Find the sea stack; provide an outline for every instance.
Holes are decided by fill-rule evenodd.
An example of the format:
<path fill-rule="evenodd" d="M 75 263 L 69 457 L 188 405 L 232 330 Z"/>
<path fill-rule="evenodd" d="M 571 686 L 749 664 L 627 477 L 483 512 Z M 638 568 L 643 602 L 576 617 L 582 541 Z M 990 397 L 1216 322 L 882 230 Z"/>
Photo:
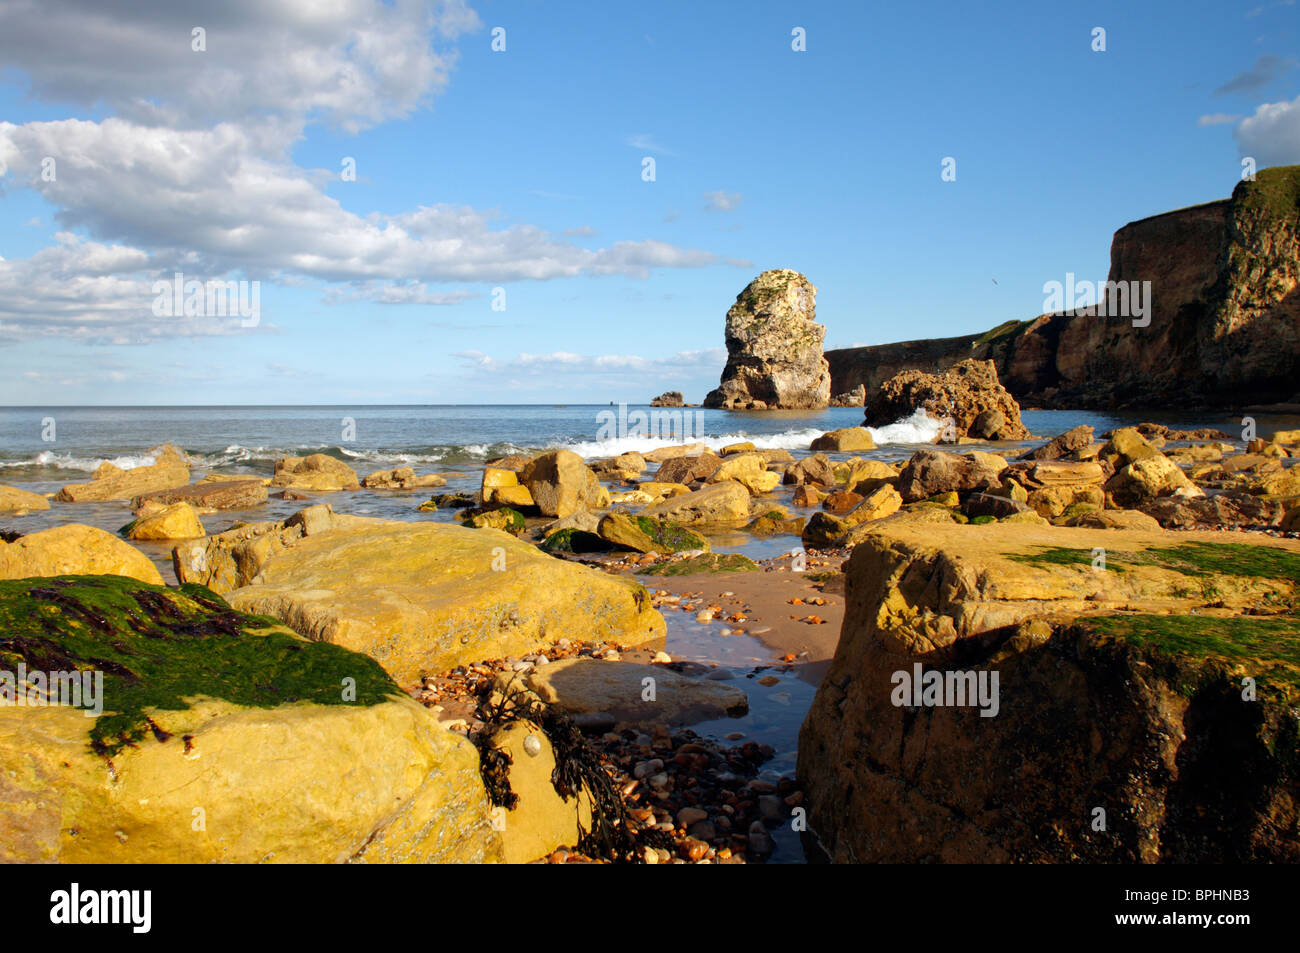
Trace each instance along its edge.
<path fill-rule="evenodd" d="M 726 342 L 729 356 L 718 388 L 708 394 L 703 406 L 726 409 L 811 409 L 828 407 L 830 399 L 830 370 L 823 353 L 825 328 L 815 322 L 815 286 L 802 274 L 789 269 L 773 269 L 760 274 L 737 297 L 726 318 Z"/>

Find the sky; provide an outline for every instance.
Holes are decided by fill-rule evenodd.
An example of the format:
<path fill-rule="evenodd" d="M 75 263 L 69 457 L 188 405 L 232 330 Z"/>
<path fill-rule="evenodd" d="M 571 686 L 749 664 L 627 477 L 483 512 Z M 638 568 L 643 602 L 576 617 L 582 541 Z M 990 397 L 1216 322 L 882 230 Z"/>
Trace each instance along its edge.
<path fill-rule="evenodd" d="M 862 2 L 540 2 L 536 0 L 231 0 L 0 0 L 0 405 L 76 405 L 643 402 L 668 389 L 697 402 L 719 382 L 726 311 L 746 284 L 766 268 L 795 268 L 813 281 L 828 348 L 971 333 L 1043 312 L 1045 282 L 1106 278 L 1111 234 L 1130 220 L 1229 196 L 1248 156 L 1259 168 L 1300 162 L 1300 8 L 1294 0 L 883 4 Z M 221 282 L 244 295 L 245 312 L 222 314 L 217 301 L 184 301 L 185 282 Z M 181 308 L 169 290 L 181 275 Z"/>

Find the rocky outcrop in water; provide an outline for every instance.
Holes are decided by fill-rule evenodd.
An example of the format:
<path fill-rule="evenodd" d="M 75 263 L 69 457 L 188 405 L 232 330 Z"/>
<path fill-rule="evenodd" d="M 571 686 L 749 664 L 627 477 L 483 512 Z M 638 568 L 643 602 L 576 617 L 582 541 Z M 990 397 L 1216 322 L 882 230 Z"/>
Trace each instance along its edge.
<path fill-rule="evenodd" d="M 917 409 L 922 409 L 933 418 L 945 423 L 946 436 L 941 435 L 948 443 L 966 435 L 978 439 L 1023 440 L 1032 435 L 1021 421 L 1019 405 L 999 382 L 995 366 L 991 361 L 966 360 L 937 375 L 919 371 L 904 371 L 882 384 L 867 403 L 865 421 L 868 426 L 883 426 L 911 416 Z"/>
<path fill-rule="evenodd" d="M 1262 170 L 1253 182 L 1240 182 L 1229 199 L 1161 214 L 1127 224 L 1113 235 L 1108 282 L 1150 282 L 1149 315 L 1104 317 L 1056 311 L 1025 321 L 1010 321 L 983 334 L 829 351 L 826 355 L 837 394 L 863 385 L 869 394 L 902 369 L 940 372 L 964 359 L 992 360 L 1005 387 L 1022 402 L 1041 406 L 1107 408 L 1156 405 L 1175 408 L 1235 407 L 1300 400 L 1300 165 Z"/>
<path fill-rule="evenodd" d="M 808 409 L 829 406 L 832 379 L 823 352 L 825 328 L 815 322 L 815 288 L 803 274 L 787 269 L 776 269 L 759 274 L 739 295 L 726 316 L 726 344 L 729 356 L 719 386 L 705 398 L 705 407 L 732 409 Z"/>

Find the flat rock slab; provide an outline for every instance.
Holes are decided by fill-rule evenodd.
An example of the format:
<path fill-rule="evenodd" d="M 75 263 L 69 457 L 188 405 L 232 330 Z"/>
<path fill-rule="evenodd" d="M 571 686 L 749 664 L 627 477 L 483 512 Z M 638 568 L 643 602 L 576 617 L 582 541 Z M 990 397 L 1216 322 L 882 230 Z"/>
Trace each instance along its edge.
<path fill-rule="evenodd" d="M 748 698 L 741 689 L 715 681 L 683 676 L 665 666 L 578 658 L 563 660 L 535 669 L 526 676 L 525 684 L 543 700 L 575 715 L 607 714 L 617 722 L 687 725 L 728 716 L 738 717 L 748 712 Z"/>
<path fill-rule="evenodd" d="M 193 485 L 142 494 L 133 499 L 132 505 L 136 510 L 149 501 L 169 505 L 180 502 L 188 502 L 200 511 L 211 510 L 244 509 L 267 502 L 268 496 L 266 487 L 261 479 L 201 482 Z"/>
<path fill-rule="evenodd" d="M 310 533 L 268 556 L 250 585 L 230 592 L 227 600 L 241 611 L 274 616 L 308 638 L 333 642 L 374 657 L 402 685 L 414 684 L 422 675 L 445 671 L 463 663 L 536 651 L 561 638 L 607 640 L 629 645 L 662 641 L 666 630 L 663 618 L 651 607 L 647 593 L 637 582 L 554 558 L 504 532 L 431 523 L 418 524 L 353 517 L 342 528 Z"/>

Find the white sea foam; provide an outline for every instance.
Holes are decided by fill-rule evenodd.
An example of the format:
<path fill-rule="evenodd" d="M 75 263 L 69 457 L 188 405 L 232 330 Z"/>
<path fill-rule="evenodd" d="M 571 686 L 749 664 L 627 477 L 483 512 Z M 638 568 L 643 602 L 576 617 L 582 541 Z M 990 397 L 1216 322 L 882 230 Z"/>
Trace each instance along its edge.
<path fill-rule="evenodd" d="M 923 408 L 919 408 L 908 417 L 891 424 L 878 428 L 867 428 L 878 445 L 889 444 L 921 444 L 934 443 L 941 431 L 943 422 L 931 417 Z"/>

